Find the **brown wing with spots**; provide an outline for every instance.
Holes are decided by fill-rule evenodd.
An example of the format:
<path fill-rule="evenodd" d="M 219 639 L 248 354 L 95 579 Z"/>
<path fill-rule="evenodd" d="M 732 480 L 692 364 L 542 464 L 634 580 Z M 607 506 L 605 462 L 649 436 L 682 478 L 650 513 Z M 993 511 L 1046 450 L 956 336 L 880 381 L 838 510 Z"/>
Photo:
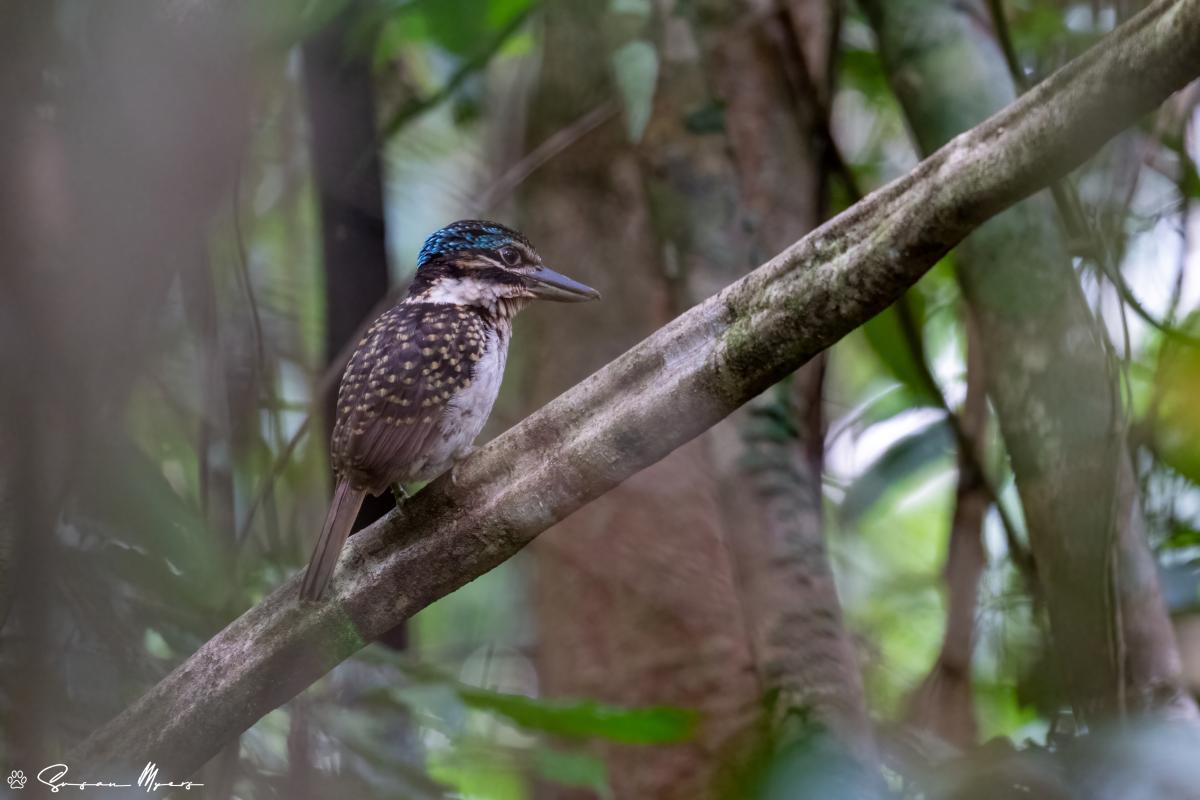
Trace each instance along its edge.
<path fill-rule="evenodd" d="M 448 402 L 458 390 L 470 384 L 473 368 L 484 343 L 485 324 L 478 312 L 462 305 L 402 303 L 380 316 L 360 342 L 345 371 L 339 392 L 337 418 L 330 447 L 335 470 L 355 485 L 377 494 L 393 483 L 407 481 L 421 467 L 435 439 Z"/>

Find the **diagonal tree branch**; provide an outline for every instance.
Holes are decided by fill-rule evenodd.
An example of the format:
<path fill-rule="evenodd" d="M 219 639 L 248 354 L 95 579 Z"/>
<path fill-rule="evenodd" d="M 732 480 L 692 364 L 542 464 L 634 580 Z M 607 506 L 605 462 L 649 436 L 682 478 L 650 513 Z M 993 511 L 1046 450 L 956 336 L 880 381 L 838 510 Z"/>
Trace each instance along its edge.
<path fill-rule="evenodd" d="M 464 463 L 456 485 L 444 478 L 352 540 L 333 583 L 332 598 L 321 605 L 301 606 L 296 599 L 298 575 L 233 622 L 111 723 L 90 737 L 72 757 L 71 764 L 116 766 L 153 759 L 165 775 L 191 773 L 229 740 L 389 628 L 507 559 L 552 524 L 699 434 L 890 304 L 930 266 L 981 222 L 1078 165 L 1104 142 L 1200 73 L 1200 0 L 1160 0 L 1020 100 L 927 158 L 912 173 L 877 191 L 748 275 L 681 316 L 505 434 Z"/>

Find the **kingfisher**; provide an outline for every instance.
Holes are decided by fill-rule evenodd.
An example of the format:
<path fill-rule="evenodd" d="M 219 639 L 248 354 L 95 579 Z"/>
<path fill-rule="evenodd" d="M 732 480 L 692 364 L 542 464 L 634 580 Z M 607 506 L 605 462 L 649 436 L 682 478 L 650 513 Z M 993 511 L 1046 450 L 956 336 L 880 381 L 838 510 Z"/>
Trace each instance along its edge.
<path fill-rule="evenodd" d="M 514 316 L 535 299 L 576 302 L 599 299 L 598 291 L 546 267 L 527 237 L 512 229 L 490 221 L 461 220 L 430 234 L 419 253 L 416 273 L 403 300 L 375 319 L 352 354 L 340 382 L 330 454 L 337 484 L 323 528 L 312 555 L 301 588 L 301 598 L 316 601 L 323 593 L 366 494 L 376 495 L 390 489 L 403 496 L 403 485 L 433 479 L 469 456 L 498 394 L 505 367 Z"/>

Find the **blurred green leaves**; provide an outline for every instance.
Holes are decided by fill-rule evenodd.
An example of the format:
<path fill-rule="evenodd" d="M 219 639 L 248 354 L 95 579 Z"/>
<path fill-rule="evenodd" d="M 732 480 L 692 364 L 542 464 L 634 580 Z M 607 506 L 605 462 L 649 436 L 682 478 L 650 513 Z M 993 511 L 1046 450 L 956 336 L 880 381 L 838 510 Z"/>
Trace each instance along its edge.
<path fill-rule="evenodd" d="M 1200 349 L 1188 343 L 1169 340 L 1164 343 L 1159 359 L 1155 380 L 1154 409 L 1154 434 L 1156 450 L 1165 463 L 1195 484 L 1200 484 Z M 1200 328 L 1200 317 L 1194 316 L 1182 327 L 1194 335 Z"/>
<path fill-rule="evenodd" d="M 529 0 L 414 0 L 387 9 L 387 25 L 393 37 L 390 42 L 395 46 L 404 43 L 429 43 L 461 58 L 470 58 L 479 53 L 482 46 L 518 19 L 524 17 L 535 3 Z"/>
<path fill-rule="evenodd" d="M 431 775 L 471 797 L 503 799 L 527 797 L 520 775 L 534 776 L 563 785 L 591 790 L 599 797 L 611 797 L 605 761 L 581 747 L 600 741 L 631 745 L 680 743 L 693 737 L 699 716 L 692 711 L 669 707 L 625 708 L 589 701 L 549 700 L 479 687 L 452 678 L 433 666 L 381 648 L 368 648 L 355 659 L 389 671 L 393 677 L 357 694 L 352 705 L 338 714 L 339 739 L 372 750 L 371 721 L 409 713 L 426 729 L 436 731 L 440 741 L 427 755 Z M 362 724 L 352 725 L 351 720 L 361 715 Z"/>
<path fill-rule="evenodd" d="M 429 665 L 406 662 L 401 667 L 409 677 L 419 685 L 433 685 L 449 689 L 466 708 L 495 714 L 528 731 L 566 738 L 582 740 L 596 738 L 627 744 L 663 744 L 687 741 L 694 735 L 699 716 L 691 710 L 669 707 L 623 708 L 587 700 L 573 701 L 543 699 L 485 689 L 450 679 Z"/>
<path fill-rule="evenodd" d="M 614 77 L 622 98 L 627 132 L 630 140 L 636 143 L 640 140 L 651 117 L 659 67 L 658 55 L 653 45 L 645 40 L 634 40 L 625 43 L 612 53 L 611 58 Z"/>
<path fill-rule="evenodd" d="M 954 453 L 954 435 L 947 420 L 943 417 L 897 439 L 850 484 L 840 506 L 841 517 L 848 524 L 854 524 L 892 489 L 904 486 L 905 482 L 939 460 L 943 460 Z"/>
<path fill-rule="evenodd" d="M 868 343 L 883 365 L 910 393 L 914 402 L 927 405 L 941 405 L 937 388 L 931 385 L 921 359 L 924 357 L 920 334 L 924 319 L 924 304 L 918 292 L 911 291 L 896 304 L 886 309 L 864 325 L 862 329 Z M 908 314 L 915 326 L 908 329 L 904 314 Z M 906 304 L 907 309 L 901 309 L 899 304 Z"/>
<path fill-rule="evenodd" d="M 609 783 L 607 767 L 603 760 L 590 754 L 540 748 L 535 753 L 534 763 L 537 773 L 546 780 L 566 786 L 591 790 L 599 797 L 605 800 L 613 796 Z"/>
<path fill-rule="evenodd" d="M 456 689 L 458 695 L 468 707 L 498 714 L 528 730 L 574 739 L 600 738 L 626 744 L 659 744 L 686 741 L 693 735 L 698 715 L 687 710 L 667 707 L 658 707 L 631 709 L 610 706 L 590 701 L 565 702 L 531 698 L 520 695 L 506 694 L 463 686 Z"/>
<path fill-rule="evenodd" d="M 382 128 L 384 138 L 390 137 L 420 115 L 459 93 L 470 79 L 481 73 L 502 50 L 513 41 L 536 5 L 532 0 L 501 0 L 497 2 L 482 0 L 412 0 L 393 9 L 387 4 L 384 9 L 364 16 L 363 27 L 375 37 L 374 62 L 379 65 L 395 59 L 413 60 L 414 53 L 430 45 L 452 58 L 450 70 L 434 87 L 418 90 L 413 86 L 411 96 L 389 115 Z M 473 119 L 476 114 L 467 102 L 457 112 L 463 120 Z M 432 69 L 426 63 L 424 71 L 442 73 L 445 69 Z"/>

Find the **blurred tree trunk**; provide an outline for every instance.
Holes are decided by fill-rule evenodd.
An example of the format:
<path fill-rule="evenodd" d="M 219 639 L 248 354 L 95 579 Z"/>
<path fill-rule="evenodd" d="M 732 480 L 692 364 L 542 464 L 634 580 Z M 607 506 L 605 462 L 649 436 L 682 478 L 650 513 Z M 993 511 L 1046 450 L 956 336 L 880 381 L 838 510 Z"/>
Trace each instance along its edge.
<path fill-rule="evenodd" d="M 538 600 L 543 678 L 548 691 L 632 703 L 669 703 L 703 709 L 708 721 L 699 748 L 663 748 L 658 755 L 611 760 L 618 797 L 704 797 L 718 770 L 711 753 L 734 741 L 755 742 L 762 731 L 758 700 L 764 690 L 777 702 L 779 745 L 789 741 L 786 721 L 816 720 L 860 757 L 873 753 L 857 663 L 845 630 L 822 539 L 820 466 L 823 447 L 820 405 L 822 367 L 808 366 L 797 380 L 800 440 L 782 453 L 784 478 L 743 470 L 740 414 L 558 527 L 569 530 L 539 545 Z M 538 403 L 678 312 L 743 274 L 814 227 L 823 218 L 824 162 L 821 103 L 797 42 L 797 32 L 815 41 L 813 56 L 824 77 L 835 16 L 824 2 L 805 4 L 802 19 L 748 5 L 701 4 L 699 10 L 661 1 L 655 22 L 611 27 L 605 40 L 614 51 L 655 31 L 661 66 L 651 119 L 637 148 L 613 124 L 545 168 L 526 190 L 526 227 L 540 247 L 602 289 L 612 330 L 581 327 L 549 308 L 539 318 L 542 345 L 530 375 Z M 568 58 L 588 59 L 595 104 L 610 90 L 597 35 L 605 20 L 594 10 L 589 21 L 551 9 L 543 78 L 534 111 L 533 142 L 541 141 L 587 108 L 576 90 L 555 88 L 561 74 L 579 80 L 580 67 Z M 738 748 L 722 753 L 736 761 Z"/>
<path fill-rule="evenodd" d="M 326 306 L 325 348 L 327 364 L 339 358 L 366 319 L 387 295 L 389 284 L 380 146 L 368 44 L 362 41 L 352 48 L 347 42 L 353 13 L 362 3 L 350 3 L 350 8 L 303 45 L 303 73 L 309 123 L 312 131 L 314 170 L 320 206 Z M 395 505 L 391 494 L 385 493 L 378 497 L 366 497 L 352 532 L 358 532 L 389 512 Z M 335 380 L 324 398 L 325 431 L 332 431 L 338 386 Z M 402 650 L 406 643 L 406 626 L 399 626 L 380 640 Z"/>
<path fill-rule="evenodd" d="M 177 274 L 196 265 L 188 262 L 231 180 L 246 130 L 249 60 L 235 15 L 224 11 L 189 15 L 186 20 L 146 4 L 112 3 L 101 13 L 82 8 L 64 25 L 61 5 L 41 0 L 7 3 L 0 41 L 5 61 L 0 80 L 0 141 L 0 373 L 0 504 L 0 552 L 12 548 L 12 586 L 0 586 L 0 594 L 15 597 L 14 612 L 5 633 L 7 695 L 17 699 L 6 720 L 6 754 L 16 763 L 44 763 L 46 743 L 40 733 L 58 713 L 67 713 L 61 675 L 51 657 L 65 631 L 50 624 L 59 609 L 56 529 L 84 457 L 95 457 L 95 443 L 121 412 L 127 392 L 157 344 L 158 320 Z M 87 45 L 79 48 L 65 42 L 68 35 Z"/>
<path fill-rule="evenodd" d="M 1044 193 L 1022 203 L 985 224 L 957 249 L 958 277 L 978 328 L 987 372 L 987 387 L 998 414 L 1024 507 L 1062 675 L 1075 708 L 1087 720 L 1128 710 L 1157 709 L 1196 720 L 1196 704 L 1181 688 L 1179 656 L 1159 590 L 1155 565 L 1145 539 L 1139 500 L 1124 440 L 1122 413 L 1103 336 L 1085 301 L 1048 197 Z M 922 150 L 927 154 L 1013 100 L 1014 91 L 1005 60 L 986 24 L 987 14 L 981 3 L 952 0 L 863 0 L 878 36 L 885 68 Z"/>
<path fill-rule="evenodd" d="M 824 541 L 822 481 L 825 436 L 821 403 L 825 360 L 819 358 L 796 373 L 782 412 L 791 434 L 782 443 L 771 438 L 740 443 L 751 422 L 745 412 L 713 430 L 727 539 L 738 565 L 742 596 L 763 689 L 769 702 L 774 746 L 785 748 L 821 727 L 866 764 L 874 760 L 874 749 L 855 649 L 846 631 Z M 748 225 L 752 261 L 781 249 L 823 222 L 831 155 L 825 135 L 830 61 L 839 20 L 836 5 L 819 0 L 791 3 L 784 9 L 756 0 L 739 4 L 715 4 L 703 18 L 712 81 L 725 108 L 725 127 L 736 168 L 742 213 Z"/>
<path fill-rule="evenodd" d="M 759 716 L 759 691 L 720 520 L 719 495 L 709 438 L 703 437 L 684 446 L 556 526 L 537 546 L 536 604 L 540 628 L 539 669 L 546 695 L 591 697 L 627 705 L 667 704 L 697 709 L 704 715 L 696 740 L 682 745 L 606 749 L 615 796 L 623 798 L 701 798 L 710 796 L 715 773 L 753 729 Z M 515 350 L 525 352 L 527 395 L 534 406 L 542 404 L 674 317 L 682 301 L 679 271 L 689 269 L 688 254 L 676 252 L 656 234 L 654 175 L 650 181 L 620 119 L 602 126 L 545 166 L 524 185 L 522 226 L 546 257 L 603 293 L 603 313 L 577 313 L 559 307 L 535 308 L 518 328 Z M 603 31 L 609 18 L 603 4 L 582 0 L 559 0 L 546 5 L 544 60 L 532 112 L 529 142 L 539 143 L 615 93 Z M 697 175 L 699 191 L 732 189 L 730 172 L 719 163 L 710 175 Z M 737 200 L 732 193 L 716 212 L 727 222 Z M 700 146 L 720 145 L 721 136 L 700 136 Z M 683 133 L 682 118 L 665 121 Z M 739 254 L 731 259 L 743 270 L 745 258 Z"/>
<path fill-rule="evenodd" d="M 51 9 L 25 1 L 7 9 L 6 25 L 0 26 L 0 43 L 9 59 L 0 72 L 0 130 L 5 147 L 0 150 L 0 353 L 4 375 L 23 379 L 0 381 L 0 549 L 0 603 L 0 621 L 13 618 L 4 630 L 4 650 L 13 655 L 5 670 L 6 695 L 15 699 L 5 726 L 4 748 L 10 759 L 34 763 L 47 755 L 47 716 L 58 710 L 52 699 L 58 690 L 49 679 L 49 603 L 55 520 L 67 489 L 63 485 L 70 467 L 63 439 L 82 438 L 69 415 L 71 399 L 57 396 L 63 388 L 81 391 L 85 381 L 53 368 L 69 366 L 59 351 L 52 323 L 38 311 L 54 293 L 43 276 L 47 274 L 47 237 L 55 210 L 37 192 L 39 182 L 33 164 L 62 162 L 64 133 L 37 114 L 38 105 L 45 102 L 42 74 L 55 45 Z"/>

